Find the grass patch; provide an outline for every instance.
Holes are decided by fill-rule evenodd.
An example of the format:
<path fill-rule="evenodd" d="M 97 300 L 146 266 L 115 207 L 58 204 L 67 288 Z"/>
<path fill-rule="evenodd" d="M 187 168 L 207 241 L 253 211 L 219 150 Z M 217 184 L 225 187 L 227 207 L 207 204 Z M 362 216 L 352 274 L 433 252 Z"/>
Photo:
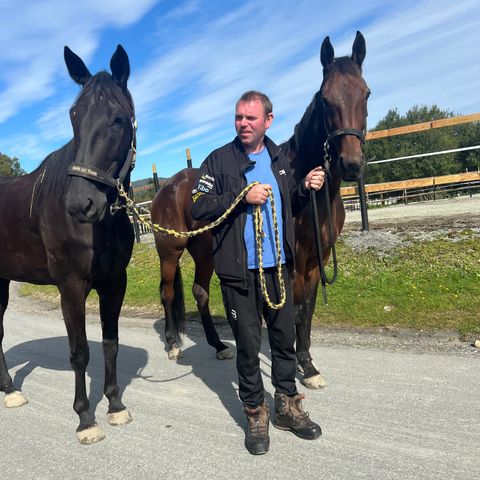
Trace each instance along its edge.
<path fill-rule="evenodd" d="M 320 290 L 314 320 L 315 325 L 340 325 L 348 327 L 367 327 L 390 326 L 430 331 L 439 330 L 455 330 L 462 335 L 480 333 L 480 242 L 471 231 L 466 230 L 460 237 L 418 242 L 399 248 L 387 257 L 378 256 L 372 249 L 355 250 L 341 241 L 338 242 L 339 275 L 336 284 L 328 289 L 329 305 L 324 307 Z M 158 314 L 162 311 L 159 302 L 159 261 L 155 248 L 146 244 L 136 244 L 128 270 L 128 285 L 123 308 Z M 193 260 L 185 253 L 181 261 L 187 311 L 196 314 L 196 306 L 191 293 L 194 270 Z M 210 307 L 213 315 L 223 316 L 224 312 L 218 280 L 215 275 L 212 280 Z M 24 285 L 21 290 L 22 294 L 52 297 L 58 295 L 55 287 L 41 287 Z M 89 305 L 96 302 L 95 296 L 89 295 Z"/>

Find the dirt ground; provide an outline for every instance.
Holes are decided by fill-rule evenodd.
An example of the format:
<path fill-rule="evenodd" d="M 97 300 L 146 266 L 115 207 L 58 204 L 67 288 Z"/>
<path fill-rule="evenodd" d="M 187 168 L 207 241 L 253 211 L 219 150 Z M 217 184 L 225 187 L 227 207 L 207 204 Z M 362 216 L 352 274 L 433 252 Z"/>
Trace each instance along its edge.
<path fill-rule="evenodd" d="M 435 201 L 412 203 L 405 205 L 398 205 L 368 210 L 369 232 L 362 232 L 361 211 L 348 211 L 342 237 L 351 246 L 360 248 L 368 246 L 387 253 L 389 249 L 399 246 L 410 240 L 426 240 L 444 236 L 448 233 L 454 241 L 456 233 L 468 229 L 472 230 L 473 234 L 480 237 L 480 193 L 471 197 L 467 196 Z"/>

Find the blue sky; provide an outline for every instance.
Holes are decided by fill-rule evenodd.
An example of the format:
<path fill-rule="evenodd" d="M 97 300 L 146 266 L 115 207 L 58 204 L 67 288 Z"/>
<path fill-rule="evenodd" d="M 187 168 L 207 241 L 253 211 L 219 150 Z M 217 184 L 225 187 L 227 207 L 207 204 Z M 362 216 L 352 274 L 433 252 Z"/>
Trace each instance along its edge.
<path fill-rule="evenodd" d="M 211 150 L 234 138 L 233 114 L 235 101 L 245 90 L 254 89 L 266 92 L 274 103 L 275 120 L 268 134 L 279 143 L 288 138 L 320 85 L 322 76 L 319 54 L 321 42 L 329 34 L 337 56 L 350 54 L 356 31 L 360 30 L 366 38 L 367 54 L 364 64 L 364 76 L 372 91 L 369 103 L 369 125 L 373 126 L 393 107 L 403 113 L 415 104 L 435 104 L 459 114 L 480 112 L 480 11 L 477 0 L 408 0 L 395 2 L 383 0 L 345 0 L 338 2 L 319 0 L 243 0 L 101 0 L 0 0 L 0 152 L 18 157 L 25 171 L 32 171 L 47 154 L 68 142 L 72 135 L 68 112 L 80 88 L 69 78 L 63 59 L 63 48 L 66 44 L 83 59 L 92 73 L 108 68 L 111 56 L 119 42 L 126 49 L 132 66 L 129 87 L 134 99 L 139 127 L 137 143 L 138 155 L 133 180 L 150 177 L 153 162 L 160 176 L 168 177 L 186 166 L 185 149 L 190 147 L 194 166 L 198 166 Z"/>

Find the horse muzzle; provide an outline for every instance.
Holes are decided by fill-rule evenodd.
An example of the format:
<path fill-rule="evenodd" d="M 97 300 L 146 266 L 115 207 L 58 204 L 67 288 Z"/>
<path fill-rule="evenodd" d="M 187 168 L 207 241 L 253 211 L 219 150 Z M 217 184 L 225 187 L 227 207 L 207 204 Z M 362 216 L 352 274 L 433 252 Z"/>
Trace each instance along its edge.
<path fill-rule="evenodd" d="M 362 152 L 355 155 L 347 157 L 340 155 L 339 160 L 341 171 L 341 176 L 344 181 L 357 181 L 363 174 L 365 164 L 364 157 Z"/>
<path fill-rule="evenodd" d="M 71 216 L 81 223 L 94 223 L 103 220 L 106 212 L 108 203 L 106 194 L 101 191 L 88 180 L 80 178 L 72 178 L 70 187 L 66 195 L 65 200 L 66 209 Z"/>

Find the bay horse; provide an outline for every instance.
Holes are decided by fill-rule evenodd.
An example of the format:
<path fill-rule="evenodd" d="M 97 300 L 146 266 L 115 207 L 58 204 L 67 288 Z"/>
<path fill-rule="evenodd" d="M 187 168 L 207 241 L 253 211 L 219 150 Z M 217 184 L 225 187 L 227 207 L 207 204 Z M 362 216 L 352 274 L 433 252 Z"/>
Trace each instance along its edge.
<path fill-rule="evenodd" d="M 2 226 L 0 230 L 0 390 L 5 392 L 4 402 L 7 407 L 18 407 L 28 402 L 22 393 L 16 390 L 7 369 L 2 344 L 4 333 L 3 321 L 9 298 L 9 282 L 14 281 L 57 285 L 60 294 L 62 312 L 68 336 L 71 367 L 75 374 L 75 392 L 73 408 L 79 417 L 77 436 L 81 444 L 88 444 L 102 440 L 105 434 L 97 424 L 86 393 L 85 372 L 90 357 L 85 328 L 85 300 L 92 289 L 97 291 L 99 298 L 103 350 L 105 361 L 104 393 L 109 401 L 107 420 L 112 425 L 126 424 L 131 420 L 131 415 L 121 401 L 116 372 L 116 361 L 118 349 L 118 320 L 126 286 L 126 268 L 131 256 L 134 239 L 133 230 L 126 212 L 117 196 L 117 184 L 128 187 L 134 159 L 135 141 L 134 106 L 127 85 L 130 69 L 128 55 L 119 44 L 110 61 L 111 73 L 103 72 L 92 75 L 81 59 L 66 46 L 63 53 L 70 77 L 83 88 L 70 110 L 74 138 L 58 150 L 48 155 L 32 173 L 17 177 L 0 177 L 0 215 Z"/>
<path fill-rule="evenodd" d="M 344 225 L 345 212 L 340 193 L 341 180 L 351 181 L 359 178 L 364 169 L 364 158 L 362 149 L 366 128 L 367 102 L 370 92 L 363 77 L 361 68 L 366 52 L 365 38 L 357 31 L 351 56 L 336 58 L 329 37 L 325 38 L 321 46 L 320 60 L 323 67 L 323 82 L 289 140 L 280 145 L 289 159 L 294 176 L 299 181 L 314 167 L 320 165 L 327 169 L 328 192 L 331 208 L 331 217 L 327 219 L 326 196 L 320 193 L 315 196 L 322 241 L 322 257 L 325 265 L 329 258 L 331 250 Z M 211 255 L 212 242 L 210 232 L 190 239 L 179 239 L 156 232 L 155 239 L 161 265 L 160 293 L 166 320 L 166 338 L 171 357 L 180 354 L 179 334 L 184 316 L 183 293 L 178 262 L 185 248 L 189 250 L 195 263 L 195 275 L 193 290 L 208 342 L 221 352 L 224 345 L 219 340 L 208 309 L 210 280 L 213 273 L 213 265 Z M 317 255 L 311 204 L 295 217 L 296 247 L 296 270 L 292 285 L 294 296 L 296 332 L 296 349 L 299 368 L 303 373 L 303 383 L 310 388 L 320 388 L 326 383 L 313 363 L 309 352 L 312 321 L 320 278 L 319 259 Z M 151 209 L 152 221 L 162 226 L 181 231 L 197 229 L 206 223 L 193 220 L 190 213 L 191 203 L 191 192 L 197 180 L 199 169 L 184 169 L 172 177 L 157 193 L 153 200 Z"/>

